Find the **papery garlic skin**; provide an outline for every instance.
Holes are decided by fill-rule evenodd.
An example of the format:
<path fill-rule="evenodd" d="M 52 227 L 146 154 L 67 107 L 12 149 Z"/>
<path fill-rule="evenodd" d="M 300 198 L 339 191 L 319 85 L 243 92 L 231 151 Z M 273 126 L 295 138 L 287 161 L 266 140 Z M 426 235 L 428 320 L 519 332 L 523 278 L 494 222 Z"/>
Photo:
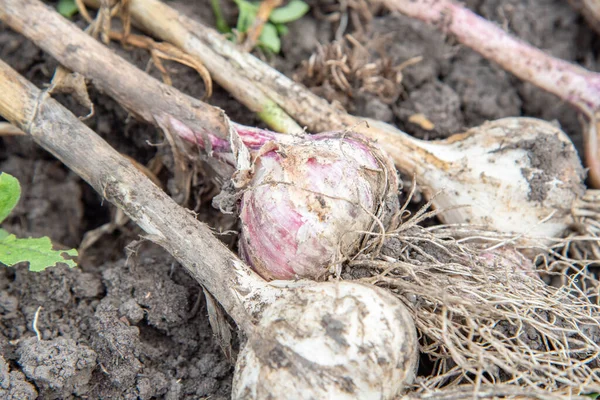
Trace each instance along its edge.
<path fill-rule="evenodd" d="M 445 211 L 438 216 L 446 223 L 465 223 L 482 226 L 502 232 L 525 236 L 517 242 L 531 244 L 530 239 L 541 243 L 544 239 L 560 236 L 572 222 L 571 207 L 575 200 L 584 193 L 583 177 L 584 171 L 574 146 L 566 134 L 554 125 L 541 120 L 530 118 L 505 118 L 482 125 L 438 143 L 423 142 L 423 147 L 435 158 L 435 163 L 423 163 L 417 172 L 421 186 L 426 190 L 433 191 L 444 190 L 433 201 L 435 208 Z"/>
<path fill-rule="evenodd" d="M 251 181 L 244 190 L 240 210 L 242 229 L 239 245 L 241 255 L 264 279 L 291 279 L 298 277 L 317 279 L 325 275 L 330 267 L 357 250 L 366 231 L 379 230 L 375 216 L 383 220 L 397 209 L 397 197 L 398 183 L 396 172 L 390 159 L 376 147 L 361 139 L 348 133 L 342 134 L 327 133 L 296 140 L 292 145 L 270 143 L 272 148 L 258 152 Z"/>
<path fill-rule="evenodd" d="M 232 399 L 394 399 L 414 380 L 418 361 L 417 334 L 412 318 L 401 301 L 390 293 L 375 287 L 346 281 L 319 283 L 285 290 L 279 300 L 267 306 L 262 312 L 262 316 L 256 327 L 257 334 L 249 336 L 248 342 L 239 355 L 234 376 Z"/>

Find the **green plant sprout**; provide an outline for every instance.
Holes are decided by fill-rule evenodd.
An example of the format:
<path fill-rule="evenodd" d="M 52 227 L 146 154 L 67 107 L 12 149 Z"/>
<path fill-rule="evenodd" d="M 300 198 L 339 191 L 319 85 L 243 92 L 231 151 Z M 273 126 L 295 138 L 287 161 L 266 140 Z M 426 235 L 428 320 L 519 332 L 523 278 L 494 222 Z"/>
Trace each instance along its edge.
<path fill-rule="evenodd" d="M 19 238 L 3 229 L 0 228 L 0 263 L 10 267 L 22 262 L 29 262 L 29 270 L 35 272 L 41 271 L 58 263 L 63 263 L 72 268 L 76 266 L 76 262 L 63 256 L 76 257 L 78 252 L 74 249 L 57 251 L 52 249 L 52 245 L 51 241 L 48 237 L 36 238 Z M 17 179 L 6 173 L 0 173 L 0 222 L 1 224 L 12 211 L 19 201 L 21 193 L 20 185 Z"/>
<path fill-rule="evenodd" d="M 57 5 L 56 7 L 58 12 L 63 16 L 67 18 L 70 18 L 78 12 L 78 8 L 75 2 L 75 0 L 59 0 Z"/>
<path fill-rule="evenodd" d="M 276 54 L 280 52 L 281 48 L 281 37 L 289 32 L 285 24 L 298 20 L 308 12 L 309 8 L 308 4 L 301 0 L 292 0 L 287 4 L 273 10 L 264 26 L 262 31 L 258 39 L 258 45 Z M 234 0 L 239 9 L 239 13 L 235 30 L 240 33 L 247 33 L 256 18 L 261 3 L 244 0 Z M 220 6 L 220 0 L 211 0 L 211 2 L 216 21 L 216 26 L 219 31 L 223 33 L 232 33 L 232 30 L 224 19 Z"/>

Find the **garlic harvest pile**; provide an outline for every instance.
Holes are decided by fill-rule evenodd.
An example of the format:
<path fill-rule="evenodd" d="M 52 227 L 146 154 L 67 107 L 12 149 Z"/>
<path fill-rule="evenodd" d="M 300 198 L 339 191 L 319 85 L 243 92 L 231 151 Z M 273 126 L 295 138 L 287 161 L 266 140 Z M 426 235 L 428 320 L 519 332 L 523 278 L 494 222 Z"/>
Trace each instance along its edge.
<path fill-rule="evenodd" d="M 292 279 L 297 276 L 317 279 L 327 273 L 329 268 L 357 252 L 367 231 L 381 232 L 384 225 L 398 208 L 398 179 L 393 165 L 387 156 L 377 148 L 355 135 L 348 133 L 325 133 L 311 136 L 294 137 L 291 144 L 268 142 L 255 154 L 252 175 L 243 192 L 240 209 L 242 229 L 239 245 L 241 255 L 265 279 Z"/>
<path fill-rule="evenodd" d="M 416 329 L 404 304 L 391 294 L 372 286 L 349 282 L 307 282 L 281 287 L 266 282 L 243 263 L 212 235 L 209 227 L 197 220 L 113 148 L 54 99 L 47 97 L 39 104 L 43 93 L 0 60 L 0 94 L 9 93 L 0 103 L 0 115 L 30 135 L 34 141 L 62 161 L 110 202 L 121 209 L 147 233 L 155 243 L 164 247 L 207 291 L 207 303 L 216 307 L 217 300 L 250 340 L 244 352 L 255 357 L 238 361 L 234 398 L 257 398 L 251 393 L 259 393 L 258 398 L 321 398 L 394 399 L 413 380 L 418 359 Z M 285 372 L 291 381 L 279 381 L 279 392 L 265 391 L 264 383 Z M 217 324 L 228 330 L 227 321 L 218 319 Z M 216 311 L 210 315 L 224 315 Z"/>

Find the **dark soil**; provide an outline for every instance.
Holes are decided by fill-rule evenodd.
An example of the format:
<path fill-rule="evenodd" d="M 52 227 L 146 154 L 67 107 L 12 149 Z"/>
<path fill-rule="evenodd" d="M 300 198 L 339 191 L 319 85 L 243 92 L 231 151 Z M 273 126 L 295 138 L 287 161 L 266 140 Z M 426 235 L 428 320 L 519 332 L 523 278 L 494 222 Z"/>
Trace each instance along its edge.
<path fill-rule="evenodd" d="M 0 269 L 0 399 L 66 399 L 70 398 L 137 399 L 229 398 L 233 368 L 220 350 L 209 326 L 202 289 L 166 252 L 146 243 L 128 258 L 125 248 L 142 233 L 131 223 L 99 239 L 80 259 L 78 268 L 57 267 L 35 275 L 24 266 Z M 351 21 L 344 33 L 353 33 L 363 44 L 376 39 L 392 67 L 419 55 L 423 60 L 402 70 L 402 88 L 393 99 L 363 88 L 357 80 L 350 91 L 342 92 L 328 81 L 316 83 L 303 79 L 313 90 L 357 114 L 387 121 L 420 138 L 442 138 L 489 120 L 509 116 L 525 115 L 558 121 L 580 149 L 581 143 L 580 127 L 575 110 L 551 96 L 515 78 L 431 28 L 408 18 L 377 11 L 361 36 Z M 16 176 L 24 187 L 20 205 L 2 227 L 20 236 L 50 236 L 59 246 L 78 247 L 85 232 L 109 222 L 115 213 L 105 202 L 75 175 L 25 137 L 0 138 L 0 169 Z M 469 0 L 468 6 L 546 51 L 594 70 L 600 69 L 600 41 L 566 2 L 558 0 Z M 167 188 L 172 187 L 172 155 L 156 128 L 133 120 L 117 103 L 90 87 L 97 113 L 85 122 L 119 151 L 145 164 L 156 163 L 164 167 L 157 174 Z M 312 2 L 312 14 L 290 25 L 280 57 L 266 57 L 274 66 L 289 75 L 302 76 L 303 64 L 321 44 L 332 42 L 339 27 L 335 19 L 324 17 L 335 10 L 335 0 Z M 0 58 L 40 87 L 49 82 L 57 63 L 28 41 L 0 25 Z M 199 217 L 218 230 L 232 229 L 235 223 L 210 208 L 210 199 L 216 193 L 215 185 L 201 174 L 194 181 L 193 196 L 187 206 L 199 212 Z M 205 89 L 196 73 L 181 65 L 167 63 L 174 85 L 188 94 L 201 98 Z M 249 125 L 260 125 L 259 121 L 218 87 L 209 102 L 224 109 L 232 119 Z M 213 25 L 209 1 L 177 0 L 170 4 Z M 144 69 L 150 56 L 143 50 L 124 50 L 114 43 L 114 50 Z M 432 131 L 408 121 L 409 117 L 420 112 L 436 126 Z M 66 95 L 57 98 L 80 116 L 87 112 Z M 224 12 L 234 20 L 235 8 L 228 2 Z M 32 324 L 38 310 L 37 337 Z M 226 242 L 233 245 L 235 237 L 224 236 Z"/>

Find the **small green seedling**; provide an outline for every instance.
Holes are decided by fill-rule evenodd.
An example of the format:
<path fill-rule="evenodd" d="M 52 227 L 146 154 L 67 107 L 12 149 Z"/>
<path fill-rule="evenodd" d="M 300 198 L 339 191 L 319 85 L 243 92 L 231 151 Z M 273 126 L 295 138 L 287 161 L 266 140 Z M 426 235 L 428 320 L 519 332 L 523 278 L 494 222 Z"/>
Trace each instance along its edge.
<path fill-rule="evenodd" d="M 77 253 L 76 249 L 56 251 L 52 249 L 52 243 L 48 237 L 36 238 L 19 238 L 3 229 L 0 228 L 0 263 L 10 267 L 22 262 L 29 262 L 29 270 L 36 272 L 42 271 L 49 267 L 54 266 L 58 263 L 63 263 L 72 268 L 76 266 L 76 262 L 63 256 L 77 257 Z M 0 223 L 2 223 L 18 203 L 20 197 L 21 191 L 20 185 L 17 179 L 6 173 L 0 173 Z"/>
<path fill-rule="evenodd" d="M 78 8 L 75 2 L 75 0 L 59 0 L 58 4 L 57 5 L 57 11 L 63 16 L 67 18 L 70 18 L 78 12 Z"/>
<path fill-rule="evenodd" d="M 288 32 L 286 24 L 298 20 L 308 12 L 309 8 L 308 4 L 301 0 L 291 0 L 288 4 L 275 9 L 270 15 L 269 20 L 264 26 L 258 41 L 258 45 L 274 53 L 279 53 L 281 49 L 281 42 L 280 38 Z M 239 13 L 236 28 L 237 32 L 242 33 L 246 33 L 252 26 L 259 10 L 260 3 L 243 0 L 234 0 L 239 9 Z M 224 18 L 219 4 L 220 0 L 211 0 L 213 11 L 215 16 L 217 29 L 223 33 L 231 33 L 232 29 L 228 25 Z"/>

